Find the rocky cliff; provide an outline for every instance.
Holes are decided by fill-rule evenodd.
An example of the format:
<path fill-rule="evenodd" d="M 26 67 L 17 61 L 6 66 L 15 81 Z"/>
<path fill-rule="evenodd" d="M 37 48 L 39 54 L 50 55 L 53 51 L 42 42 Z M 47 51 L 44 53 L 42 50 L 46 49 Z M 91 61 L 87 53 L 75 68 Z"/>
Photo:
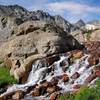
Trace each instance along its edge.
<path fill-rule="evenodd" d="M 44 12 L 40 10 L 36 11 L 29 11 L 24 8 L 17 5 L 8 6 L 4 6 L 0 5 L 0 47 L 0 57 L 1 59 L 5 59 L 5 63 L 9 66 L 11 71 L 11 76 L 12 74 L 12 69 L 14 73 L 15 68 L 16 70 L 23 69 L 23 71 L 19 73 L 21 74 L 27 69 L 23 68 L 25 69 L 22 68 L 27 58 L 31 57 L 32 56 L 36 56 L 36 58 L 34 57 L 30 60 L 32 61 L 38 57 L 40 57 L 39 55 L 45 56 L 45 57 L 50 55 L 62 53 L 72 50 L 77 49 L 81 49 L 84 47 L 70 34 L 69 34 L 73 27 L 74 30 L 74 25 L 71 24 L 59 15 L 53 16 L 52 16 L 48 13 Z M 14 76 L 15 77 L 18 79 L 22 77 L 22 74 L 21 76 L 19 75 L 16 77 L 15 73 Z M 16 63 L 18 60 L 20 64 L 16 65 Z M 9 63 L 9 58 L 10 60 L 11 63 Z"/>

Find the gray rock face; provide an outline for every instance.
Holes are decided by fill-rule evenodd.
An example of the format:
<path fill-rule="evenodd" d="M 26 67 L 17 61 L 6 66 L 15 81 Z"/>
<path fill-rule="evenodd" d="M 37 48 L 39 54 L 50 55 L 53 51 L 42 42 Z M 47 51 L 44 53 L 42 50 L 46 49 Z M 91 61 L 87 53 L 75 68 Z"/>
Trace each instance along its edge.
<path fill-rule="evenodd" d="M 6 6 L 0 5 L 0 16 L 4 16 L 17 17 L 22 18 L 20 17 L 27 16 L 29 14 L 27 10 L 24 8 L 18 5 L 14 5 Z"/>
<path fill-rule="evenodd" d="M 84 21 L 80 19 L 80 20 L 75 23 L 75 26 L 79 27 L 79 28 L 83 26 L 85 26 L 85 22 Z"/>
<path fill-rule="evenodd" d="M 55 21 L 57 24 L 58 25 L 63 28 L 64 31 L 69 32 L 70 32 L 72 25 L 67 21 L 59 15 L 55 16 L 54 17 Z"/>
<path fill-rule="evenodd" d="M 13 5 L 7 6 L 0 5 L 0 44 L 1 44 L 8 40 L 10 36 L 11 37 L 13 33 L 14 35 L 13 30 L 15 29 L 21 24 L 27 21 L 40 21 L 41 24 L 41 21 L 49 23 L 57 24 L 57 26 L 58 26 L 68 33 L 69 32 L 70 32 L 72 27 L 73 27 L 70 23 L 60 16 L 51 16 L 49 13 L 41 11 L 42 10 L 33 11 L 29 11 L 22 7 L 17 5 Z"/>
<path fill-rule="evenodd" d="M 51 24 L 38 21 L 32 22 L 33 21 L 30 21 L 26 22 L 18 26 L 14 31 L 15 35 L 14 33 L 11 38 L 8 39 L 8 42 L 6 42 L 1 46 L 0 51 L 0 56 L 3 57 L 10 53 L 15 57 L 19 58 L 20 57 L 24 58 L 26 54 L 28 56 L 38 53 L 36 54 L 42 54 L 49 55 L 57 53 L 65 52 L 73 49 L 79 49 L 81 46 L 72 36 L 68 34 L 64 31 L 63 30 L 63 29 L 58 26 L 54 24 Z"/>
<path fill-rule="evenodd" d="M 42 10 L 33 11 L 29 11 L 24 8 L 17 5 L 8 6 L 4 6 L 0 5 L 0 16 L 6 16 L 15 17 L 20 19 L 20 17 L 23 22 L 29 20 L 38 20 L 42 21 L 40 20 L 44 21 L 48 22 L 46 21 L 53 22 L 57 22 L 55 23 L 62 27 L 66 29 L 67 31 L 68 27 L 71 28 L 68 26 L 71 26 L 71 24 L 63 18 L 60 16 L 51 16 L 49 13 L 41 11 Z"/>

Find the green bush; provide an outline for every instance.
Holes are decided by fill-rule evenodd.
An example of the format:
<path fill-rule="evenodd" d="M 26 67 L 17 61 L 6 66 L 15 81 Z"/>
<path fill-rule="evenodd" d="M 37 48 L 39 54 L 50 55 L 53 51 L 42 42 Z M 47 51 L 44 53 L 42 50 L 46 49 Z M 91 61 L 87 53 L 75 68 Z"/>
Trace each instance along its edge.
<path fill-rule="evenodd" d="M 4 84 L 13 84 L 17 82 L 11 75 L 10 77 L 10 73 L 9 70 L 5 67 L 0 67 L 0 86 L 2 86 Z"/>
<path fill-rule="evenodd" d="M 87 31 L 86 30 L 85 35 L 88 41 L 89 39 L 90 41 L 92 31 Z"/>

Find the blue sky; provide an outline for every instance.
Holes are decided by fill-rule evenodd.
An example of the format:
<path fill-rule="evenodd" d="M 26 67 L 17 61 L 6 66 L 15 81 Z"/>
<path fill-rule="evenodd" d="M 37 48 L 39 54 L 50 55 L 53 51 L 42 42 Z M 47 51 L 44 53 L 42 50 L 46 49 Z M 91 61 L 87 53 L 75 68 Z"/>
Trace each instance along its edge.
<path fill-rule="evenodd" d="M 84 19 L 82 20 L 87 21 L 98 19 L 97 20 L 99 19 L 100 21 L 100 0 L 0 0 L 0 4 L 5 5 L 10 5 L 17 4 L 24 7 L 29 10 L 43 10 L 47 12 L 48 12 L 53 15 L 60 15 L 66 19 L 67 20 L 71 22 L 75 22 L 80 19 Z"/>

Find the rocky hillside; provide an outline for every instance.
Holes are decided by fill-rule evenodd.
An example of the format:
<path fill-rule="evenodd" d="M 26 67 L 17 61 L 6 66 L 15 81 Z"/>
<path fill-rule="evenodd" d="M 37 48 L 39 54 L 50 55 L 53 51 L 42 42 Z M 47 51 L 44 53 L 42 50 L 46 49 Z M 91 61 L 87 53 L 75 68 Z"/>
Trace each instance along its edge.
<path fill-rule="evenodd" d="M 44 12 L 40 10 L 36 11 L 29 11 L 22 7 L 17 5 L 7 6 L 0 5 L 0 39 L 1 43 L 3 40 L 3 42 L 7 40 L 11 35 L 13 31 L 13 28 L 20 25 L 21 24 L 27 21 L 42 21 L 56 24 L 60 27 L 64 29 L 64 31 L 68 32 L 67 33 L 71 31 L 71 28 L 75 27 L 63 18 L 62 17 L 57 15 L 58 16 L 52 16 L 48 13 Z"/>
<path fill-rule="evenodd" d="M 72 50 L 77 49 L 81 49 L 85 46 L 82 45 L 70 34 L 69 33 L 74 26 L 67 21 L 59 15 L 53 16 L 45 12 L 39 10 L 37 11 L 29 11 L 24 8 L 17 5 L 9 6 L 4 6 L 0 5 L 0 45 L 1 43 L 0 50 L 0 57 L 1 59 L 5 59 L 5 63 L 10 67 L 11 72 L 16 69 L 17 70 L 21 70 L 24 65 L 25 62 L 26 64 L 26 59 L 27 59 L 32 56 L 37 56 L 35 57 L 34 57 L 30 60 L 32 61 L 37 58 L 42 56 L 42 57 L 51 55 L 56 54 L 63 53 Z M 14 77 L 19 80 L 22 76 L 24 71 L 26 72 L 25 66 L 24 68 L 20 75 L 16 76 L 14 73 Z M 19 64 L 17 66 L 16 63 L 18 60 Z M 9 60 L 10 58 L 10 62 Z"/>
<path fill-rule="evenodd" d="M 0 100 L 1 98 L 10 99 L 16 99 L 16 90 L 18 92 L 19 100 L 20 98 L 20 93 L 24 96 L 28 96 L 25 94 L 31 94 L 32 97 L 39 96 L 50 97 L 51 94 L 57 91 L 64 90 L 66 91 L 66 86 L 69 91 L 74 92 L 71 90 L 74 90 L 74 85 L 79 87 L 83 86 L 86 81 L 86 85 L 90 85 L 90 81 L 91 82 L 97 78 L 100 77 L 100 73 L 95 70 L 94 66 L 99 66 L 100 50 L 99 51 L 100 44 L 99 39 L 100 41 L 99 29 L 95 30 L 86 30 L 84 26 L 85 26 L 85 23 L 81 20 L 80 20 L 75 24 L 74 25 L 70 23 L 60 16 L 58 15 L 53 16 L 48 13 L 44 12 L 40 10 L 36 11 L 29 11 L 24 8 L 17 5 L 13 5 L 7 6 L 0 5 L 0 66 L 3 66 L 5 69 L 3 69 L 4 71 L 3 76 L 5 75 L 4 79 L 3 80 L 4 84 L 2 84 L 2 78 L 0 78 L 1 80 L 0 87 L 2 87 L 0 91 Z M 8 85 L 16 81 L 14 79 L 13 82 L 11 76 L 16 79 L 17 83 L 22 85 L 13 85 L 10 89 Z M 7 73 L 9 74 L 4 74 L 6 70 L 4 70 L 7 68 Z M 6 78 L 9 76 L 11 80 L 10 81 Z M 1 76 L 2 72 L 2 70 L 0 74 Z M 75 91 L 76 89 L 78 87 L 75 87 Z M 83 81 L 81 80 L 83 77 Z M 13 97 L 14 92 L 15 94 Z M 47 96 L 43 95 L 46 94 Z M 44 85 L 43 87 L 41 86 Z M 22 93 L 25 92 L 24 94 Z"/>

